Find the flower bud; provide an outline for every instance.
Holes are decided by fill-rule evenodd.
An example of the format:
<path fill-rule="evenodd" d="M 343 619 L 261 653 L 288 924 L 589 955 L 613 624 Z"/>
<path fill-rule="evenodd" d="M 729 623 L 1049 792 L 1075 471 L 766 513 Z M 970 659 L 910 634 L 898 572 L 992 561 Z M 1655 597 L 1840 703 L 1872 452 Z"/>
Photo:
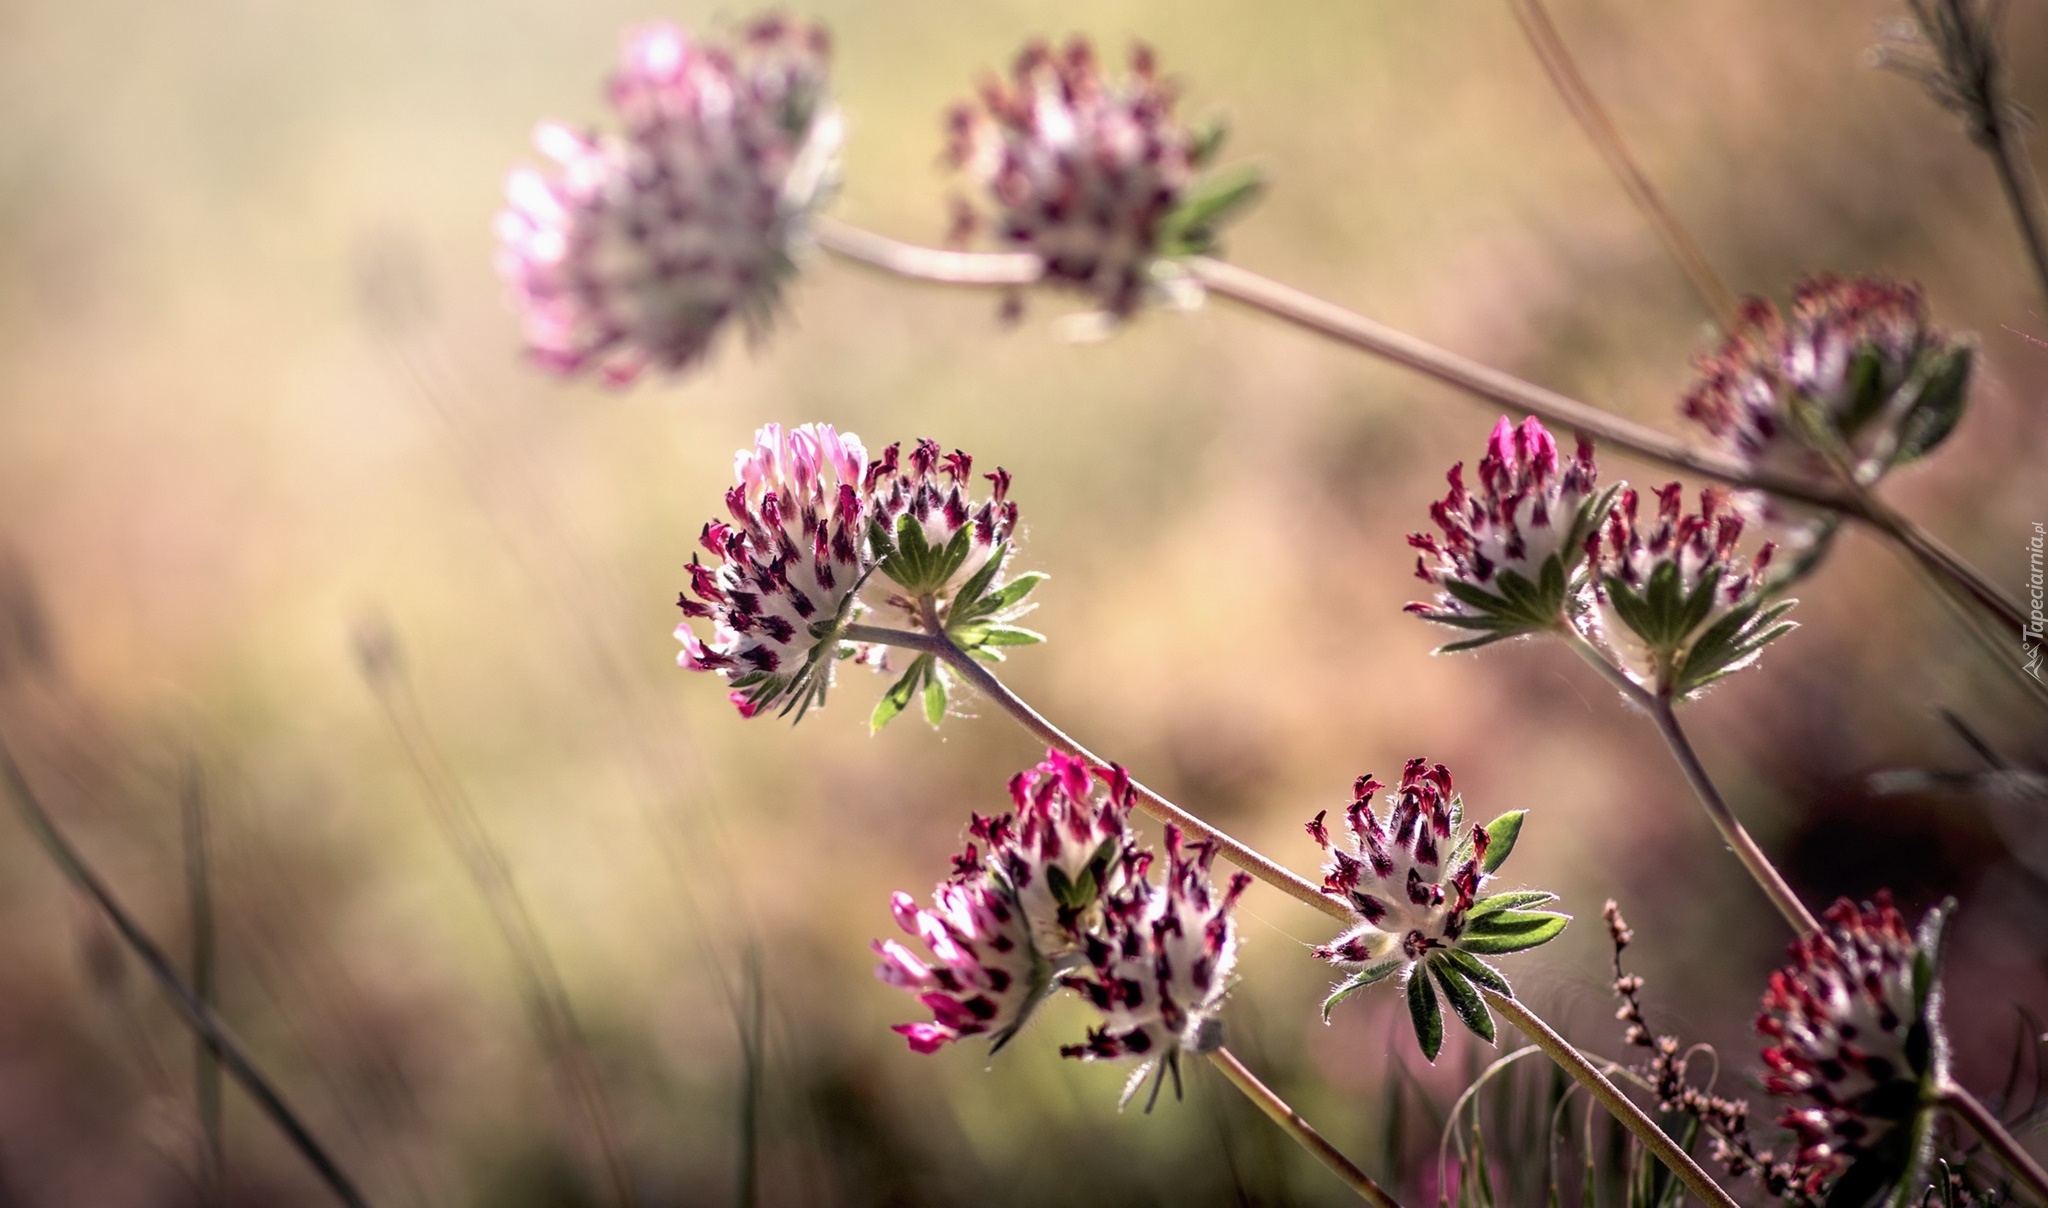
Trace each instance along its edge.
<path fill-rule="evenodd" d="M 893 1026 L 915 1052 L 930 1053 L 968 1036 L 989 1035 L 999 1048 L 1020 1027 L 1047 987 L 1049 970 L 1032 945 L 1028 922 L 1004 888 L 974 865 L 971 852 L 964 858 L 969 868 L 964 878 L 937 886 L 932 908 L 920 909 L 910 895 L 899 892 L 892 897 L 892 912 L 904 931 L 920 940 L 930 956 L 923 960 L 898 941 L 876 941 L 873 946 L 881 960 L 875 972 L 881 980 L 912 993 L 933 1015 L 932 1020 Z"/>
<path fill-rule="evenodd" d="M 540 126 L 535 143 L 553 168 L 516 170 L 507 183 L 508 206 L 497 218 L 498 270 L 519 310 L 532 356 L 545 368 L 567 375 L 594 369 L 609 385 L 629 384 L 650 366 L 675 373 L 698 363 L 726 321 L 737 319 L 756 337 L 766 330 L 812 214 L 828 199 L 835 181 L 840 124 L 826 93 L 828 42 L 821 28 L 770 16 L 752 23 L 732 49 L 697 41 L 673 25 L 653 25 L 630 33 L 608 95 L 624 133 L 581 132 L 556 123 Z"/>

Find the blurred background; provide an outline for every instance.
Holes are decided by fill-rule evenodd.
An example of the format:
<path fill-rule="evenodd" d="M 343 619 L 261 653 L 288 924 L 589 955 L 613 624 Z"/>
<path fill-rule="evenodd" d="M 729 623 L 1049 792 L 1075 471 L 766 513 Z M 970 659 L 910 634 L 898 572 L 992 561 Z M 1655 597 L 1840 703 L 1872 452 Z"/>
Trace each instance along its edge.
<path fill-rule="evenodd" d="M 737 718 L 717 683 L 673 666 L 680 570 L 758 424 L 828 420 L 879 446 L 927 434 L 1013 472 L 1049 645 L 1019 652 L 1006 673 L 1045 712 L 1176 799 L 1306 872 L 1316 863 L 1300 823 L 1416 753 L 1450 763 L 1473 813 L 1530 810 L 1509 881 L 1557 889 L 1580 921 L 1555 945 L 1509 963 L 1521 991 L 1583 1045 L 1622 1058 L 1600 903 L 1623 903 L 1653 1026 L 1720 1047 L 1728 1092 L 1747 1085 L 1757 994 L 1789 937 L 1695 806 L 1651 730 L 1560 647 L 1527 643 L 1433 660 L 1441 634 L 1399 613 L 1420 591 L 1406 545 L 1451 460 L 1475 458 L 1498 411 L 1228 306 L 1149 316 L 1102 345 L 1061 343 L 1051 295 L 1006 327 L 991 296 L 918 287 L 820 260 L 765 347 L 732 343 L 697 377 L 615 393 L 529 370 L 491 268 L 490 216 L 537 119 L 594 121 L 622 27 L 656 17 L 729 28 L 746 11 L 691 4 L 15 0 L 0 17 L 0 727 L 56 817 L 167 951 L 189 960 L 195 884 L 206 886 L 220 1009 L 377 1204 L 615 1204 L 590 1102 L 643 1204 L 1339 1204 L 1344 1193 L 1204 1069 L 1151 1115 L 1115 1109 L 1123 1070 L 1057 1058 L 1087 1019 L 1061 1001 L 995 1061 L 970 1045 L 919 1058 L 888 1030 L 912 1005 L 869 973 L 893 888 L 921 893 L 1034 748 L 1007 718 L 967 701 L 938 734 L 907 718 L 870 738 L 865 718 L 883 682 L 848 668 L 829 707 L 797 727 Z M 1191 114 L 1227 113 L 1226 161 L 1262 165 L 1271 194 L 1229 237 L 1233 259 L 1540 382 L 1665 428 L 1709 330 L 1691 292 L 1555 97 L 1504 3 L 825 3 L 850 139 L 841 217 L 932 243 L 947 227 L 940 114 L 1031 35 L 1152 42 Z M 2048 353 L 2014 332 L 2048 333 L 1988 162 L 1916 87 L 1865 62 L 1891 1 L 1664 5 L 1558 0 L 1553 14 L 1649 170 L 1735 289 L 1781 297 L 1802 271 L 1889 271 L 1923 280 L 1942 324 L 1982 334 L 1981 371 L 1961 433 L 1887 493 L 2011 591 L 2021 588 L 2032 522 L 2048 520 Z M 2042 716 L 1880 543 L 1852 531 L 1802 590 L 1799 631 L 1687 713 L 1699 747 L 1738 811 L 1811 902 L 1890 887 L 1910 914 L 1959 896 L 1947 981 L 1962 1077 L 1992 1099 L 2048 996 L 2048 853 L 2035 803 L 1970 793 L 1872 794 L 1874 771 L 1985 768 L 1935 711 L 1949 708 L 2015 765 L 2048 759 Z M 205 1203 L 191 1040 L 149 979 L 9 813 L 0 824 L 0 1205 Z M 1487 1051 L 1456 1034 L 1434 1070 L 1420 1061 L 1395 994 L 1362 995 L 1321 1025 L 1323 917 L 1260 887 L 1243 904 L 1244 974 L 1227 1014 L 1233 1047 L 1361 1163 L 1431 1201 L 1439 1123 Z M 330 1202 L 268 1122 L 231 1086 L 225 1096 L 226 1200 L 240 1205 Z M 2007 22 L 2019 99 L 2048 112 L 2048 5 L 2021 0 Z M 1608 452 L 1602 469 L 1649 486 L 1669 476 Z M 207 876 L 188 873 L 195 823 L 207 833 Z"/>

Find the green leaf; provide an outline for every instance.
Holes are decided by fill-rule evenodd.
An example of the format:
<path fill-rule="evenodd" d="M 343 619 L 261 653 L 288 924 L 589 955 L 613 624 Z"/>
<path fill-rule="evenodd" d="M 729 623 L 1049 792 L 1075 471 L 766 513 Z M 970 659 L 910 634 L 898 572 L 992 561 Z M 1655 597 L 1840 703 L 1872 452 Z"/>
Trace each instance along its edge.
<path fill-rule="evenodd" d="M 1041 643 L 1046 640 L 1044 635 L 1035 631 L 1021 627 L 1008 625 L 993 625 L 988 627 L 986 634 L 981 644 L 989 646 L 1021 646 Z"/>
<path fill-rule="evenodd" d="M 1490 592 L 1459 579 L 1448 578 L 1441 584 L 1446 593 L 1469 607 L 1489 615 L 1498 616 L 1509 611 L 1507 602 Z"/>
<path fill-rule="evenodd" d="M 1322 1004 L 1322 1013 L 1325 1024 L 1329 1022 L 1331 1010 L 1337 1003 L 1357 992 L 1386 978 L 1399 970 L 1407 962 L 1397 957 L 1369 967 L 1336 986 Z"/>
<path fill-rule="evenodd" d="M 1432 959 L 1427 962 L 1429 972 L 1441 988 L 1453 1011 L 1471 1032 L 1490 1043 L 1494 1043 L 1496 1035 L 1494 1021 L 1488 1008 L 1479 994 L 1459 970 L 1442 960 Z"/>
<path fill-rule="evenodd" d="M 914 591 L 922 587 L 928 580 L 930 568 L 934 555 L 925 539 L 921 524 L 907 512 L 897 518 L 894 553 L 881 565 L 884 573 L 901 586 Z"/>
<path fill-rule="evenodd" d="M 1513 997 L 1511 986 L 1502 974 L 1491 965 L 1465 952 L 1454 948 L 1441 950 L 1437 958 L 1447 962 L 1470 981 L 1507 997 Z"/>
<path fill-rule="evenodd" d="M 1433 1064 L 1441 1048 L 1443 1037 L 1443 1024 L 1437 996 L 1428 976 L 1417 969 L 1411 972 L 1407 982 L 1407 1002 L 1418 1043 L 1426 1059 Z"/>
<path fill-rule="evenodd" d="M 1264 183 L 1256 167 L 1246 166 L 1204 178 L 1181 203 L 1161 221 L 1158 243 L 1163 256 L 1205 254 L 1215 249 L 1220 228 L 1240 215 L 1263 191 Z"/>
<path fill-rule="evenodd" d="M 923 711 L 928 724 L 935 728 L 940 726 L 945 716 L 947 699 L 947 692 L 943 677 L 938 674 L 930 674 L 926 678 L 923 694 Z"/>
<path fill-rule="evenodd" d="M 1201 122 L 1191 133 L 1188 155 L 1191 166 L 1199 170 L 1209 165 L 1220 151 L 1228 133 L 1228 122 L 1220 115 L 1215 115 Z"/>
<path fill-rule="evenodd" d="M 913 661 L 902 676 L 884 692 L 871 715 L 870 721 L 871 733 L 877 732 L 907 708 L 932 662 L 932 656 L 922 655 Z"/>
<path fill-rule="evenodd" d="M 972 605 L 964 608 L 956 606 L 952 615 L 956 619 L 962 621 L 1003 614 L 1013 608 L 1041 582 L 1048 577 L 1044 572 L 1031 571 L 1018 575 L 993 592 L 986 595 Z"/>
<path fill-rule="evenodd" d="M 1928 371 L 1918 399 L 1900 424 L 1899 443 L 1893 458 L 1894 465 L 1915 460 L 1932 451 L 1950 436 L 1959 423 L 1967 401 L 1967 388 L 1974 361 L 1974 347 L 1965 341 L 1960 343 L 1938 358 Z"/>
<path fill-rule="evenodd" d="M 1465 933 L 1454 943 L 1457 948 L 1479 955 L 1500 955 L 1522 951 L 1548 942 L 1563 931 L 1570 920 L 1570 916 L 1544 911 L 1503 910 L 1482 917 L 1472 922 Z"/>
<path fill-rule="evenodd" d="M 1556 895 L 1543 891 L 1513 891 L 1489 896 L 1478 900 L 1466 914 L 1467 921 L 1501 911 L 1539 905 L 1556 899 Z"/>
<path fill-rule="evenodd" d="M 927 586 L 934 590 L 945 584 L 964 564 L 972 546 L 973 526 L 967 525 L 958 530 L 935 560 Z"/>
<path fill-rule="evenodd" d="M 1007 542 L 997 545 L 983 565 L 954 595 L 949 616 L 958 617 L 977 615 L 970 612 L 987 591 L 1006 559 L 1009 547 Z"/>
<path fill-rule="evenodd" d="M 1482 862 L 1482 869 L 1487 873 L 1493 873 L 1505 862 L 1515 847 L 1527 811 L 1506 812 L 1484 826 L 1490 842 Z"/>

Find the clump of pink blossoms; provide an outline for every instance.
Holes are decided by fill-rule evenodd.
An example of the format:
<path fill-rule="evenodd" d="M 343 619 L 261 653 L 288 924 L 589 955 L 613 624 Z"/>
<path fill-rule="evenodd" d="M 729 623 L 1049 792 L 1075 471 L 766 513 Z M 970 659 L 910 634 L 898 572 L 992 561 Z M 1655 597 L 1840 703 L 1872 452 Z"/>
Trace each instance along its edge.
<path fill-rule="evenodd" d="M 616 134 L 545 123 L 534 140 L 552 168 L 516 170 L 507 181 L 507 208 L 497 217 L 498 271 L 521 314 L 526 341 L 536 362 L 563 375 L 593 370 L 610 385 L 628 384 L 650 367 L 675 373 L 699 362 L 724 324 L 737 318 L 754 335 L 764 331 L 812 214 L 829 198 L 835 179 L 840 126 L 826 92 L 829 44 L 822 29 L 777 16 L 753 21 L 732 48 L 701 41 L 669 24 L 652 25 L 629 34 L 607 96 L 623 130 Z"/>
<path fill-rule="evenodd" d="M 1771 975 L 1755 1027 L 1772 1042 L 1763 1052 L 1765 1090 L 1792 1103 L 1778 1121 L 1799 1138 L 1798 1162 L 1807 1195 L 1817 1195 L 1829 1179 L 1861 1177 L 1875 1187 L 1889 1185 L 1915 1157 L 1907 1149 L 1911 1125 L 1945 1075 L 1948 1045 L 1941 1029 L 1935 965 L 1942 911 L 1933 912 L 1915 936 L 1884 891 L 1874 901 L 1860 906 L 1843 898 L 1824 913 L 1822 932 L 1792 944 L 1792 963 Z M 1850 1173 L 1868 1157 L 1869 1175 Z"/>
<path fill-rule="evenodd" d="M 1462 461 L 1448 472 L 1449 493 L 1429 510 L 1441 535 L 1411 533 L 1408 544 L 1419 550 L 1416 575 L 1442 591 L 1435 603 L 1410 603 L 1406 610 L 1436 623 L 1474 632 L 1475 636 L 1443 647 L 1440 653 L 1468 650 L 1510 637 L 1559 629 L 1568 623 L 1569 607 L 1586 559 L 1585 541 L 1607 513 L 1613 492 L 1596 495 L 1597 472 L 1591 442 L 1580 436 L 1574 458 L 1563 463 L 1555 440 L 1537 419 L 1529 416 L 1518 427 L 1503 415 L 1494 429 L 1478 468 L 1479 492 L 1467 491 Z"/>
<path fill-rule="evenodd" d="M 856 609 L 855 592 L 874 563 L 866 535 L 867 506 L 860 489 L 868 459 L 858 438 L 827 425 L 807 424 L 787 431 L 771 423 L 759 431 L 755 448 L 735 455 L 735 485 L 725 495 L 730 520 L 707 522 L 699 540 L 716 563 L 706 566 L 695 553 L 688 567 L 692 586 L 677 599 L 686 618 L 712 621 L 712 639 L 703 641 L 686 620 L 674 632 L 683 647 L 678 662 L 690 670 L 719 672 L 732 684 L 734 702 L 747 717 L 782 702 L 800 712 L 824 696 L 832 681 L 833 662 L 841 653 L 841 633 Z"/>

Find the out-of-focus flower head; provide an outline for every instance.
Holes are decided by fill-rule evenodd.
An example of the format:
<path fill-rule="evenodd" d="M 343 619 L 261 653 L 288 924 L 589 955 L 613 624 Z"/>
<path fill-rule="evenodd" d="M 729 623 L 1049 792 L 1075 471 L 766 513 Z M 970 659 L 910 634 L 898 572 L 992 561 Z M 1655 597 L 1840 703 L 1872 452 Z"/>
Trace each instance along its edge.
<path fill-rule="evenodd" d="M 732 684 L 734 702 L 745 717 L 780 703 L 799 713 L 823 698 L 832 681 L 834 659 L 851 652 L 840 636 L 856 610 L 855 593 L 874 563 L 867 543 L 866 506 L 859 489 L 868 462 L 859 439 L 827 425 L 807 424 L 787 431 L 774 423 L 759 429 L 754 450 L 741 450 L 735 458 L 736 485 L 725 495 L 730 520 L 707 522 L 699 540 L 714 562 L 708 566 L 694 553 L 689 566 L 690 586 L 677 599 L 686 618 L 712 621 L 711 640 L 702 640 L 686 619 L 674 632 L 683 647 L 678 662 L 690 670 L 719 672 Z"/>
<path fill-rule="evenodd" d="M 1673 482 L 1656 491 L 1658 506 L 1654 523 L 1639 524 L 1639 496 L 1628 487 L 1594 539 L 1596 605 L 1587 624 L 1615 665 L 1642 687 L 1675 700 L 1688 697 L 1717 679 L 1754 663 L 1763 646 L 1797 626 L 1780 619 L 1795 601 L 1769 599 L 1766 574 L 1776 547 L 1767 541 L 1745 562 L 1736 553 L 1745 525 L 1719 488 L 1702 488 L 1698 512 L 1684 513 L 1681 484 Z"/>
<path fill-rule="evenodd" d="M 1130 315 L 1149 295 L 1181 287 L 1182 301 L 1194 301 L 1191 282 L 1158 266 L 1159 259 L 1213 251 L 1220 227 L 1257 196 L 1257 176 L 1244 172 L 1195 181 L 1221 145 L 1221 126 L 1193 131 L 1175 115 L 1175 86 L 1160 76 L 1149 48 L 1133 48 L 1128 72 L 1119 79 L 1105 73 L 1090 43 L 1078 36 L 1059 49 L 1034 41 L 1017 56 L 1008 81 L 988 78 L 975 102 L 957 105 L 948 117 L 949 158 L 981 193 L 981 209 L 963 204 L 955 224 L 960 238 L 984 227 L 1001 246 L 1041 256 L 1047 279 L 1086 291 L 1112 320 Z"/>
<path fill-rule="evenodd" d="M 1170 1074 L 1179 1089 L 1181 1052 L 1206 1053 L 1222 1044 L 1220 1013 L 1234 970 L 1238 941 L 1231 910 L 1251 878 L 1235 872 L 1223 892 L 1217 892 L 1209 877 L 1216 850 L 1209 842 L 1185 843 L 1177 826 L 1165 827 L 1167 866 L 1162 886 L 1136 876 L 1108 905 L 1103 932 L 1086 938 L 1085 952 L 1089 973 L 1066 975 L 1061 981 L 1090 1002 L 1104 1017 L 1081 1043 L 1061 1047 L 1061 1055 L 1088 1060 L 1135 1058 L 1141 1062 L 1126 1084 L 1122 1102 L 1127 1103 L 1149 1076 L 1156 1078 L 1147 1111 Z"/>
<path fill-rule="evenodd" d="M 1516 426 L 1504 415 L 1496 425 L 1478 467 L 1479 492 L 1467 490 L 1462 461 L 1448 471 L 1449 493 L 1429 511 L 1442 536 L 1412 533 L 1407 541 L 1419 551 L 1416 576 L 1442 590 L 1435 603 L 1410 603 L 1406 611 L 1477 635 L 1442 647 L 1440 653 L 1472 649 L 1501 639 L 1562 628 L 1586 555 L 1585 539 L 1594 532 L 1611 504 L 1613 491 L 1595 495 L 1597 475 L 1591 442 L 1580 436 L 1574 459 L 1562 463 L 1553 437 L 1534 416 Z"/>
<path fill-rule="evenodd" d="M 1036 606 L 1024 599 L 1046 576 L 1038 571 L 1005 578 L 1017 526 L 1018 506 L 1009 498 L 1010 474 L 1000 467 L 982 476 L 988 485 L 987 495 L 976 497 L 972 458 L 960 449 L 947 454 L 935 441 L 920 438 L 906 454 L 893 443 L 868 467 L 864 488 L 870 503 L 870 540 L 878 556 L 880 577 L 897 585 L 883 600 L 883 608 L 908 629 L 926 630 L 933 619 L 955 645 L 986 660 L 1002 661 L 1004 648 L 1039 643 L 1044 635 L 1015 623 Z M 919 656 L 883 696 L 870 721 L 877 731 L 921 696 L 927 721 L 936 727 L 944 717 L 953 674 L 932 655 Z"/>
<path fill-rule="evenodd" d="M 507 207 L 497 218 L 498 270 L 521 314 L 526 340 L 538 364 L 565 375 L 595 370 L 610 385 L 628 384 L 650 367 L 675 373 L 696 364 L 728 320 L 737 319 L 756 337 L 767 328 L 811 217 L 828 198 L 836 180 L 840 123 L 827 94 L 829 42 L 820 28 L 777 16 L 753 21 L 732 48 L 697 40 L 672 24 L 651 25 L 630 33 L 607 96 L 624 129 L 622 135 L 544 123 L 535 138 L 551 169 L 520 168 L 508 178 Z"/>
<path fill-rule="evenodd" d="M 985 866 L 1021 907 L 1040 952 L 1057 964 L 1081 951 L 1087 937 L 1102 930 L 1105 903 L 1148 868 L 1151 854 L 1139 850 L 1127 823 L 1135 794 L 1130 776 L 1119 767 L 1093 773 L 1085 761 L 1050 749 L 1042 763 L 1013 777 L 1008 787 L 1016 809 L 989 819 L 975 814 L 969 832 L 986 849 Z"/>
<path fill-rule="evenodd" d="M 922 959 L 897 940 L 876 941 L 873 948 L 882 959 L 875 972 L 883 981 L 912 993 L 934 1015 L 931 1020 L 894 1026 L 915 1052 L 930 1053 L 967 1036 L 988 1035 L 999 1049 L 1020 1028 L 1050 985 L 1050 967 L 1032 944 L 1030 924 L 1005 887 L 980 867 L 971 849 L 960 858 L 961 875 L 936 887 L 933 907 L 921 910 L 910 895 L 898 892 L 891 900 L 892 913 L 904 931 L 920 940 L 930 956 Z"/>
<path fill-rule="evenodd" d="M 1947 1074 L 1947 1041 L 1941 1030 L 1936 965 L 1944 908 L 1931 912 L 1914 935 L 1885 892 L 1859 907 L 1845 898 L 1824 913 L 1822 931 L 1791 945 L 1792 963 L 1771 975 L 1755 1027 L 1771 1044 L 1762 1052 L 1767 1092 L 1790 1102 L 1780 1120 L 1799 1140 L 1798 1164 L 1810 1196 L 1832 1179 L 1866 1185 L 1861 1199 L 1839 1186 L 1828 1203 L 1860 1203 L 1924 1165 L 1926 1155 L 1914 1153 L 1913 1124 Z"/>
<path fill-rule="evenodd" d="M 1433 1063 L 1444 1035 L 1437 987 L 1469 1029 L 1490 1043 L 1495 1037 L 1494 1020 L 1475 986 L 1510 993 L 1507 980 L 1482 957 L 1523 951 L 1549 941 L 1564 930 L 1569 916 L 1532 908 L 1554 900 L 1549 892 L 1523 891 L 1481 897 L 1482 888 L 1513 850 L 1525 815 L 1520 810 L 1505 814 L 1485 826 L 1467 826 L 1448 768 L 1419 757 L 1409 760 L 1383 819 L 1371 804 L 1384 785 L 1370 775 L 1359 778 L 1345 815 L 1350 849 L 1332 841 L 1324 810 L 1307 824 L 1308 833 L 1327 854 L 1323 892 L 1353 911 L 1354 925 L 1312 954 L 1353 974 L 1333 988 L 1323 1007 L 1325 1021 L 1338 1001 L 1390 977 L 1404 981 L 1411 1017 L 1422 1052 Z"/>
<path fill-rule="evenodd" d="M 1866 483 L 1933 450 L 1953 431 L 1963 412 L 1974 353 L 1972 341 L 1948 335 L 1932 324 L 1919 286 L 1873 275 L 1846 280 L 1827 274 L 1802 279 L 1795 288 L 1788 316 L 1764 299 L 1747 299 L 1738 322 L 1715 353 L 1697 359 L 1697 378 L 1683 398 L 1682 413 L 1704 426 L 1730 454 L 1750 464 L 1817 477 L 1828 477 L 1833 463 L 1849 467 Z M 1781 502 L 1758 500 L 1768 516 L 1789 515 Z"/>

